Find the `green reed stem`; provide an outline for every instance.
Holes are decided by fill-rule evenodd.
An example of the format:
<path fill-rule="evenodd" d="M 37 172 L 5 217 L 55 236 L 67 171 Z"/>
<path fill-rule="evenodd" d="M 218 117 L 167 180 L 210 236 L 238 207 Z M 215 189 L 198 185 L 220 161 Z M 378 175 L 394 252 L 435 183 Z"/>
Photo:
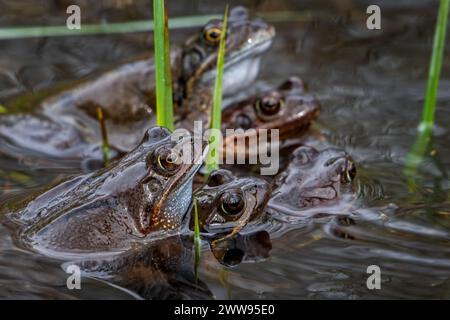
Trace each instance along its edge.
<path fill-rule="evenodd" d="M 0 105 L 0 114 L 8 112 L 7 111 L 7 110 L 4 106 Z"/>
<path fill-rule="evenodd" d="M 165 2 L 164 27 L 164 40 L 165 70 L 165 103 L 166 113 L 165 111 L 166 119 L 166 127 L 173 131 L 174 127 L 173 99 L 172 86 L 172 70 L 171 66 L 170 45 L 170 39 L 168 23 L 168 17 L 167 2 Z"/>
<path fill-rule="evenodd" d="M 170 59 L 169 36 L 167 22 L 166 5 L 164 0 L 153 0 L 154 16 L 154 47 L 155 67 L 156 89 L 156 105 L 157 125 L 173 130 L 173 112 L 172 108 L 171 75 Z"/>
<path fill-rule="evenodd" d="M 211 134 L 209 140 L 209 149 L 206 167 L 208 174 L 219 167 L 219 150 L 220 146 L 221 130 L 222 96 L 223 76 L 225 53 L 227 27 L 228 9 L 228 4 L 225 9 L 223 20 L 223 24 L 217 60 L 216 74 L 212 109 L 211 116 Z"/>
<path fill-rule="evenodd" d="M 428 127 L 432 128 L 434 124 L 434 119 L 438 89 L 443 57 L 445 45 L 448 18 L 449 6 L 449 0 L 441 0 L 440 3 L 437 21 L 434 38 L 433 47 L 429 69 L 425 101 L 420 128 Z"/>
<path fill-rule="evenodd" d="M 22 27 L 0 28 L 0 40 L 11 39 L 19 39 L 35 37 L 80 36 L 100 34 L 115 34 L 120 33 L 143 32 L 154 31 L 154 21 L 140 21 L 134 21 L 118 23 L 88 24 L 82 24 L 81 29 L 70 30 L 65 25 L 57 26 L 34 26 Z M 212 19 L 219 19 L 221 15 L 203 15 L 199 16 L 191 16 L 171 18 L 169 21 L 169 28 L 173 29 L 195 27 L 203 26 L 207 22 Z"/>
<path fill-rule="evenodd" d="M 411 150 L 406 159 L 405 174 L 410 178 L 410 187 L 413 187 L 414 184 L 411 179 L 417 171 L 417 167 L 420 165 L 428 147 L 432 134 L 432 129 L 434 125 L 436 103 L 443 57 L 444 51 L 448 18 L 449 6 L 449 0 L 441 0 L 440 2 L 438 14 L 429 69 L 427 86 L 421 121 L 419 127 L 419 134 Z"/>
<path fill-rule="evenodd" d="M 199 222 L 198 213 L 197 200 L 194 196 L 194 249 L 195 253 L 194 258 L 195 280 L 197 285 L 198 277 L 198 268 L 200 260 L 201 244 L 200 233 Z"/>
<path fill-rule="evenodd" d="M 104 165 L 108 165 L 110 157 L 110 152 L 109 141 L 103 113 L 102 109 L 98 106 L 96 110 L 97 112 L 97 116 L 99 124 L 101 129 L 102 141 L 102 148 Z"/>

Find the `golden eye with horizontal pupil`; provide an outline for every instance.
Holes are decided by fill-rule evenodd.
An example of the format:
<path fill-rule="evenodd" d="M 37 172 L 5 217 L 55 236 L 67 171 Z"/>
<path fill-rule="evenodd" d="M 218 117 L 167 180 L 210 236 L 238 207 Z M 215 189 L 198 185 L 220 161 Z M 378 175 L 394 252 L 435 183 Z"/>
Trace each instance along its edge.
<path fill-rule="evenodd" d="M 158 168 L 164 172 L 165 173 L 173 173 L 177 171 L 180 167 L 181 163 L 181 156 L 177 151 L 172 149 L 172 148 L 165 146 L 164 146 L 157 150 L 156 156 Z"/>
<path fill-rule="evenodd" d="M 239 215 L 243 210 L 245 207 L 245 201 L 241 193 L 236 191 L 231 191 L 223 194 L 221 198 L 221 204 L 220 208 L 223 214 L 233 216 Z"/>
<path fill-rule="evenodd" d="M 211 45 L 218 45 L 220 42 L 221 35 L 222 33 L 222 29 L 218 27 L 213 27 L 206 29 L 203 34 L 203 36 L 206 42 Z"/>
<path fill-rule="evenodd" d="M 271 95 L 258 100 L 257 99 L 256 106 L 256 107 L 258 111 L 261 115 L 270 116 L 277 115 L 275 114 L 279 113 L 282 108 L 284 104 L 284 102 L 282 98 L 278 95 Z"/>

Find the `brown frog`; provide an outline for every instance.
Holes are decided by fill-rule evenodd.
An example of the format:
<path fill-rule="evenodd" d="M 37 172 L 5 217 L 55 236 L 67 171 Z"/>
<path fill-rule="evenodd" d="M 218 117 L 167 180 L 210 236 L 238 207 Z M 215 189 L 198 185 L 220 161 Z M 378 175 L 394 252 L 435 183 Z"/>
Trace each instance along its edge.
<path fill-rule="evenodd" d="M 247 99 L 238 102 L 226 108 L 222 114 L 222 130 L 225 134 L 226 129 L 244 129 L 242 130 L 254 129 L 257 131 L 261 129 L 279 129 L 280 139 L 293 133 L 299 133 L 308 128 L 312 121 L 316 119 L 320 113 L 320 105 L 312 96 L 305 93 L 303 83 L 301 79 L 297 77 L 291 77 L 276 89 L 259 93 Z"/>
<path fill-rule="evenodd" d="M 224 137 L 223 144 L 223 154 L 224 158 L 228 156 L 227 153 L 237 155 L 238 158 L 247 158 L 250 156 L 256 156 L 261 150 L 252 148 L 257 145 L 261 148 L 261 143 L 267 143 L 266 147 L 268 151 L 272 148 L 280 148 L 278 142 L 283 141 L 293 135 L 297 136 L 303 133 L 320 114 L 320 105 L 314 97 L 305 93 L 302 80 L 297 77 L 291 77 L 283 83 L 276 89 L 258 93 L 244 100 L 235 103 L 225 109 L 222 115 L 222 132 Z M 278 141 L 272 139 L 273 135 L 272 130 L 278 130 Z M 261 134 L 266 135 L 263 140 L 259 139 Z"/>
<path fill-rule="evenodd" d="M 194 146 L 193 140 L 189 138 L 175 142 L 167 129 L 155 127 L 148 130 L 141 144 L 121 159 L 98 171 L 72 178 L 31 199 L 23 205 L 16 205 L 7 209 L 8 222 L 17 230 L 20 243 L 37 251 L 53 257 L 62 257 L 104 252 L 121 252 L 131 248 L 134 244 L 145 243 L 155 238 L 178 232 L 192 199 L 192 179 L 202 163 L 205 144 L 192 151 L 189 159 L 184 159 L 183 152 Z"/>
<path fill-rule="evenodd" d="M 356 173 L 356 166 L 348 154 L 342 150 L 334 149 L 326 149 L 322 151 L 318 151 L 312 147 L 308 146 L 302 146 L 294 150 L 289 164 L 286 169 L 277 176 L 274 181 L 274 191 L 269 202 L 268 207 L 281 212 L 294 213 L 299 213 L 312 209 L 319 209 L 330 206 L 340 200 L 345 193 L 351 193 Z"/>
<path fill-rule="evenodd" d="M 154 59 L 150 58 L 137 60 L 118 67 L 43 101 L 32 115 L 9 115 L 0 117 L 0 151 L 21 157 L 24 149 L 34 156 L 42 155 L 52 158 L 69 158 L 81 159 L 98 155 L 101 136 L 97 120 L 96 108 L 101 107 L 104 113 L 111 147 L 119 152 L 128 152 L 136 146 L 146 129 L 155 122 L 155 100 Z M 193 129 L 192 120 L 203 120 L 206 127 L 209 122 L 209 113 L 214 82 L 217 51 L 222 25 L 221 20 L 212 20 L 180 47 L 173 46 L 171 53 L 176 120 L 176 126 Z M 246 8 L 236 7 L 230 11 L 224 71 L 224 95 L 231 94 L 252 82 L 258 73 L 261 54 L 269 48 L 274 36 L 273 27 L 258 19 L 249 19 Z"/>
<path fill-rule="evenodd" d="M 194 195 L 197 203 L 200 231 L 210 235 L 225 234 L 229 237 L 233 236 L 243 229 L 246 225 L 255 223 L 261 220 L 263 216 L 264 209 L 270 196 L 271 190 L 270 184 L 262 179 L 254 177 L 236 177 L 229 171 L 222 168 L 211 173 L 205 185 L 198 189 Z M 191 220 L 190 226 L 193 228 L 194 222 L 194 210 L 190 214 Z"/>

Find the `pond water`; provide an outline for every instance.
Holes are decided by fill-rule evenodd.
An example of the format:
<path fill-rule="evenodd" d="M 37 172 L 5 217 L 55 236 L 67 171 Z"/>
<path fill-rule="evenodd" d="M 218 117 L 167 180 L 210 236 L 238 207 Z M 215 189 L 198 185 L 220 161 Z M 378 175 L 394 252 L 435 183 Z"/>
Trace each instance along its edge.
<path fill-rule="evenodd" d="M 323 106 L 320 118 L 303 140 L 319 149 L 330 146 L 343 148 L 352 156 L 358 167 L 358 199 L 351 204 L 331 209 L 330 214 L 317 218 L 276 216 L 264 226 L 270 233 L 272 250 L 231 268 L 222 266 L 205 247 L 202 253 L 199 268 L 199 279 L 210 292 L 203 297 L 189 289 L 183 298 L 210 297 L 226 299 L 291 299 L 450 298 L 450 183 L 448 170 L 450 166 L 450 55 L 446 54 L 444 58 L 436 115 L 436 126 L 430 149 L 415 177 L 417 188 L 411 191 L 403 171 L 405 159 L 415 140 L 422 107 L 438 1 L 376 1 L 382 9 L 382 30 L 367 30 L 365 9 L 375 1 L 263 1 L 238 1 L 274 22 L 277 34 L 273 47 L 263 60 L 257 86 L 277 85 L 291 75 L 300 76 Z M 80 78 L 150 50 L 151 35 L 137 33 L 130 35 L 93 36 L 0 41 L 0 101 L 29 92 L 52 87 L 56 84 Z M 67 290 L 65 284 L 67 276 L 56 261 L 32 254 L 14 246 L 7 228 L 0 226 L 0 298 L 136 298 L 131 291 L 103 280 L 92 278 L 83 280 L 83 290 Z M 70 173 L 57 168 L 47 171 L 27 169 L 24 164 L 2 157 L 0 161 L 1 204 L 15 200 Z M 65 23 L 64 1 L 44 1 L 45 5 L 38 7 L 27 1 L 0 1 L 0 26 Z M 85 10 L 87 22 L 145 19 L 151 16 L 147 1 L 136 1 L 121 8 L 110 7 L 107 0 Z M 225 1 L 170 1 L 170 16 L 222 13 Z M 381 290 L 369 290 L 366 286 L 368 265 L 378 265 L 381 270 Z M 182 40 L 189 30 L 172 31 L 173 42 Z M 153 290 L 149 297 L 172 297 Z M 286 11 L 297 12 L 290 15 L 274 15 Z M 161 291 L 173 286 L 169 280 Z M 232 6 L 238 2 L 226 1 Z"/>

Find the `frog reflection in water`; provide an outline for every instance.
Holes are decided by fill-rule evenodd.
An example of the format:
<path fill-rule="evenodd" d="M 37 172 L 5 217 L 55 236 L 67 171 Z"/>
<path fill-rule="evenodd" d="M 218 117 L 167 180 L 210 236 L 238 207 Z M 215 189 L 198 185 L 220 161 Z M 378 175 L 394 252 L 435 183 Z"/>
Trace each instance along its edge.
<path fill-rule="evenodd" d="M 24 157 L 24 149 L 30 153 L 58 159 L 80 159 L 92 157 L 100 158 L 100 147 L 101 137 L 97 121 L 96 107 L 102 107 L 105 116 L 111 147 L 119 152 L 128 152 L 136 146 L 146 129 L 154 122 L 155 92 L 154 70 L 154 59 L 144 59 L 129 63 L 43 101 L 32 115 L 9 115 L 0 117 L 0 146 L 3 153 Z M 217 53 L 222 24 L 221 20 L 211 20 L 181 47 L 173 47 L 171 54 L 176 118 L 176 127 L 193 129 L 193 120 L 202 120 L 208 128 Z M 223 92 L 225 96 L 230 95 L 250 83 L 256 78 L 259 68 L 260 56 L 269 48 L 274 36 L 273 27 L 258 19 L 249 19 L 246 9 L 242 7 L 236 7 L 230 11 L 226 49 Z"/>
<path fill-rule="evenodd" d="M 286 169 L 275 178 L 274 185 L 274 192 L 268 204 L 269 208 L 282 212 L 293 213 L 300 213 L 308 211 L 310 209 L 320 209 L 333 204 L 340 200 L 346 192 L 351 193 L 353 185 L 353 181 L 356 175 L 356 169 L 355 165 L 347 153 L 343 151 L 335 149 L 327 149 L 320 151 L 308 146 L 303 146 L 296 149 L 293 153 L 289 164 Z"/>
<path fill-rule="evenodd" d="M 185 146 L 192 147 L 193 143 L 190 138 L 182 140 L 175 145 L 169 131 L 162 128 L 156 127 L 148 130 L 141 144 L 124 157 L 105 168 L 89 174 L 79 176 L 68 180 L 29 201 L 24 207 L 8 215 L 18 226 L 20 241 L 38 251 L 55 257 L 62 256 L 66 253 L 70 254 L 109 251 L 121 251 L 129 249 L 133 243 L 144 242 L 151 238 L 178 231 L 192 198 L 192 178 L 202 164 L 203 150 L 192 150 L 192 161 L 178 161 L 173 157 L 182 157 L 179 150 L 185 150 Z"/>
<path fill-rule="evenodd" d="M 210 299 L 214 298 L 213 294 L 201 278 L 196 278 L 194 268 L 194 243 L 191 235 L 176 235 L 156 240 L 149 246 L 142 246 L 114 257 L 103 259 L 87 259 L 65 263 L 64 267 L 74 264 L 79 265 L 85 275 L 101 278 L 120 286 L 128 289 L 145 299 Z M 263 230 L 244 234 L 237 234 L 219 242 L 217 246 L 211 246 L 212 256 L 208 254 L 207 249 L 203 247 L 205 251 L 201 253 L 201 264 L 213 264 L 216 269 L 215 260 L 226 266 L 235 266 L 240 263 L 261 261 L 268 258 L 272 247 L 269 234 Z"/>

